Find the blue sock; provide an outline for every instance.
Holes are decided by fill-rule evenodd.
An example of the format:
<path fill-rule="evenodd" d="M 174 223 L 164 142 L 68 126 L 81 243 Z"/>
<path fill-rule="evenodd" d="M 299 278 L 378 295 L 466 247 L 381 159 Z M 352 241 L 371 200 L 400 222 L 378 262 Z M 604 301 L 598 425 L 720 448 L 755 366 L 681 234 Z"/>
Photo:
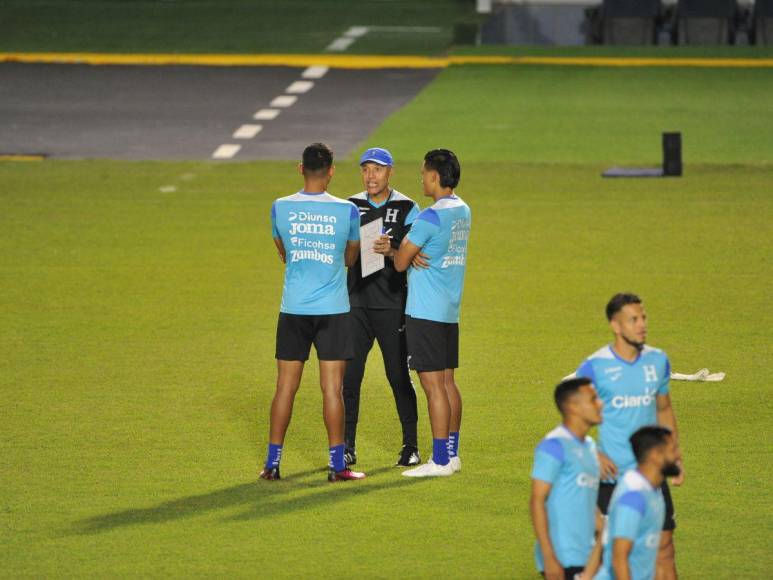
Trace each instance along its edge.
<path fill-rule="evenodd" d="M 438 465 L 443 466 L 449 464 L 448 443 L 448 439 L 441 438 L 437 439 L 433 439 L 433 462 Z"/>
<path fill-rule="evenodd" d="M 329 448 L 329 467 L 333 468 L 334 471 L 338 472 L 343 471 L 346 467 L 344 457 L 345 447 L 344 443 L 340 445 L 334 446 Z"/>
<path fill-rule="evenodd" d="M 459 438 L 459 432 L 449 432 L 449 444 L 448 451 L 451 458 L 458 456 Z"/>
<path fill-rule="evenodd" d="M 267 457 L 265 465 L 268 468 L 278 467 L 281 459 L 282 449 L 283 445 L 279 444 L 280 445 L 269 443 Z"/>

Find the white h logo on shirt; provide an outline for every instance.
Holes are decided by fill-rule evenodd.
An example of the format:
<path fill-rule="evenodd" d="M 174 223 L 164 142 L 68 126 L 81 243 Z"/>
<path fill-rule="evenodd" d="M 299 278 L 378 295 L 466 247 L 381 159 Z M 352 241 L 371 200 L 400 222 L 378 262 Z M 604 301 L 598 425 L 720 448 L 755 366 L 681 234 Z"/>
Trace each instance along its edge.
<path fill-rule="evenodd" d="M 394 208 L 390 208 L 386 210 L 385 223 L 396 223 L 399 210 Z"/>
<path fill-rule="evenodd" d="M 645 380 L 647 383 L 652 382 L 657 382 L 658 379 L 656 369 L 654 365 L 644 365 L 643 367 L 645 376 Z"/>

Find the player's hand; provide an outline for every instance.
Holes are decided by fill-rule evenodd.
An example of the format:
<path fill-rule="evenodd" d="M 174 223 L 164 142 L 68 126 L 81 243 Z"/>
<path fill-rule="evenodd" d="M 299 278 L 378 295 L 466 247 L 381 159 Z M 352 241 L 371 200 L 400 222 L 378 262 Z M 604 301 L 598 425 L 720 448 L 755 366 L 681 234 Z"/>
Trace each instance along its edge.
<path fill-rule="evenodd" d="M 564 580 L 565 576 L 563 567 L 559 561 L 554 557 L 546 557 L 544 563 L 544 575 L 546 580 Z"/>
<path fill-rule="evenodd" d="M 389 257 L 392 255 L 391 237 L 387 235 L 381 235 L 379 239 L 375 241 L 373 248 L 375 252 L 383 255 Z"/>
<path fill-rule="evenodd" d="M 681 456 L 678 460 L 678 464 L 680 468 L 680 473 L 678 476 L 671 478 L 670 482 L 675 486 L 680 486 L 684 483 L 685 477 L 685 471 L 682 459 L 681 460 Z"/>
<path fill-rule="evenodd" d="M 618 474 L 618 469 L 616 465 L 609 457 L 602 453 L 598 451 L 598 457 L 600 465 L 600 474 L 602 480 L 613 480 L 617 478 Z"/>
<path fill-rule="evenodd" d="M 414 257 L 412 261 L 412 267 L 417 268 L 425 269 L 429 268 L 429 261 L 430 257 L 422 252 L 418 252 Z"/>

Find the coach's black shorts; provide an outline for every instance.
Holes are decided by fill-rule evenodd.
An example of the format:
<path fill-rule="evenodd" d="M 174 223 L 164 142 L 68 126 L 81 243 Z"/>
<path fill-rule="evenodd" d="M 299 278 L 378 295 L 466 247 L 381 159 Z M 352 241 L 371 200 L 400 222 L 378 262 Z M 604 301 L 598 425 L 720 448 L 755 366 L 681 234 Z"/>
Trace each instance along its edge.
<path fill-rule="evenodd" d="M 671 531 L 676 528 L 675 515 L 673 502 L 668 484 L 664 481 L 661 486 L 661 490 L 663 494 L 666 510 L 663 531 Z M 601 482 L 600 484 L 597 504 L 601 512 L 605 515 L 607 515 L 608 508 L 611 497 L 615 487 L 614 483 Z"/>
<path fill-rule="evenodd" d="M 409 368 L 421 372 L 427 372 L 458 368 L 459 338 L 459 325 L 455 323 L 446 323 L 415 318 L 405 316 L 408 362 Z"/>
<path fill-rule="evenodd" d="M 276 349 L 276 358 L 280 360 L 297 361 L 308 361 L 311 345 L 314 344 L 319 360 L 350 360 L 353 356 L 353 346 L 348 313 L 328 315 L 300 315 L 280 313 L 277 326 Z"/>

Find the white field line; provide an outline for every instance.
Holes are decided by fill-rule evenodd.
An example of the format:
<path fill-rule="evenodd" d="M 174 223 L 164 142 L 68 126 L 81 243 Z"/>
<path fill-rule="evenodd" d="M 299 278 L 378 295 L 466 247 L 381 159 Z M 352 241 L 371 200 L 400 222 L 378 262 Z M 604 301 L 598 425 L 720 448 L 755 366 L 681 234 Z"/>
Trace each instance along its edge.
<path fill-rule="evenodd" d="M 264 108 L 257 111 L 252 117 L 256 120 L 273 120 L 280 114 L 280 110 L 268 108 Z"/>
<path fill-rule="evenodd" d="M 339 37 L 326 47 L 325 51 L 336 52 L 342 52 L 348 49 L 351 44 L 353 44 L 356 39 L 354 38 L 343 37 Z"/>
<path fill-rule="evenodd" d="M 272 100 L 270 104 L 270 108 L 285 108 L 290 107 L 296 103 L 299 97 L 292 95 L 280 95 Z"/>
<path fill-rule="evenodd" d="M 244 124 L 239 127 L 233 134 L 233 138 L 238 139 L 252 139 L 262 130 L 263 126 L 258 124 Z"/>
<path fill-rule="evenodd" d="M 401 33 L 437 33 L 442 31 L 441 27 L 418 26 L 351 26 L 343 35 L 337 38 L 326 47 L 325 51 L 330 52 L 341 52 L 345 51 L 359 38 L 361 38 L 370 32 Z"/>
<path fill-rule="evenodd" d="M 233 158 L 236 154 L 241 149 L 241 145 L 231 144 L 221 144 L 215 151 L 212 155 L 212 159 L 228 159 Z"/>
<path fill-rule="evenodd" d="M 298 80 L 290 84 L 285 90 L 285 94 L 302 94 L 308 92 L 314 86 L 314 82 L 309 80 Z"/>
<path fill-rule="evenodd" d="M 319 79 L 325 76 L 329 70 L 329 67 L 320 65 L 318 66 L 311 66 L 304 70 L 302 74 L 302 78 L 311 79 Z"/>

